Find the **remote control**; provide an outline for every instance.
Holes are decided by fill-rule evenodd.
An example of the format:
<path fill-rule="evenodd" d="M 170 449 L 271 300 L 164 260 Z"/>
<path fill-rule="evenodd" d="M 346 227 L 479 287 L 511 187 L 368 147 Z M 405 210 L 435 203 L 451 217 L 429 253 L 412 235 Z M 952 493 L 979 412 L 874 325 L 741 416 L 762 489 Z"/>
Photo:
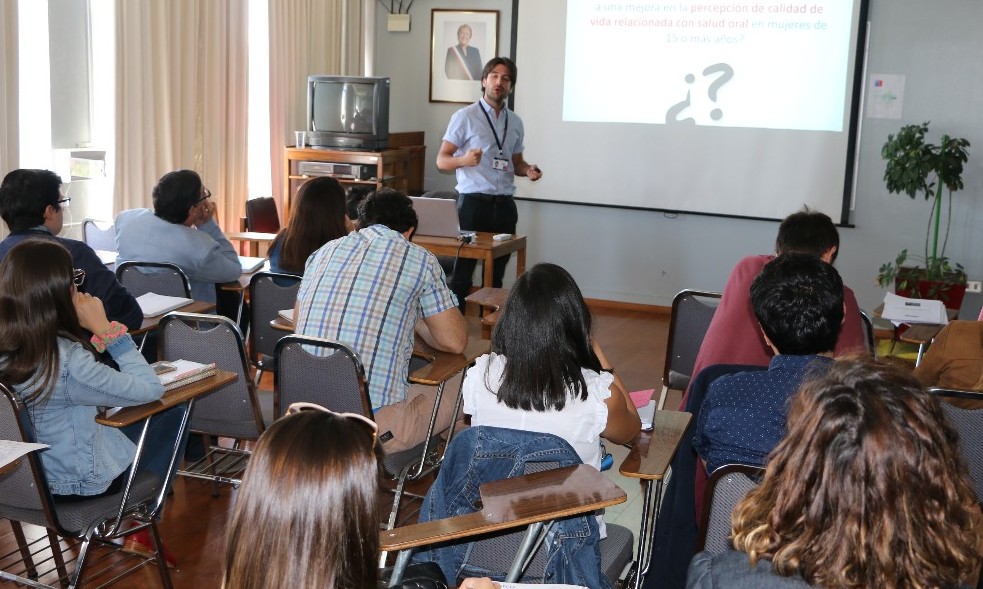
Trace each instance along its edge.
<path fill-rule="evenodd" d="M 501 233 L 493 236 L 493 241 L 502 241 L 507 240 L 512 238 L 512 234 L 508 233 Z"/>

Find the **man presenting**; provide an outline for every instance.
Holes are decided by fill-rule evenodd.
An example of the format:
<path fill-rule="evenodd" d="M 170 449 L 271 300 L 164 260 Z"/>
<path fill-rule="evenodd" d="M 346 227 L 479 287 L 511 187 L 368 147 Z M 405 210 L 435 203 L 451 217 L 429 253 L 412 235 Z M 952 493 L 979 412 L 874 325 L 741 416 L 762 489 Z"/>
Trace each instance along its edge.
<path fill-rule="evenodd" d="M 369 395 L 379 429 L 379 441 L 387 454 L 412 448 L 423 441 L 436 400 L 436 387 L 408 386 L 407 378 L 415 331 L 433 348 L 454 353 L 463 353 L 467 343 L 467 326 L 444 280 L 444 274 L 433 254 L 409 241 L 417 225 L 417 216 L 408 197 L 393 189 L 383 189 L 369 195 L 360 207 L 359 230 L 327 243 L 309 257 L 299 290 L 294 312 L 296 333 L 346 343 L 357 352 L 365 370 Z M 458 395 L 442 395 L 435 431 L 443 431 L 457 419 L 452 413 Z"/>
<path fill-rule="evenodd" d="M 515 64 L 509 58 L 497 57 L 487 63 L 482 72 L 483 97 L 477 102 L 458 111 L 452 116 L 437 157 L 437 168 L 443 171 L 456 171 L 460 227 L 464 230 L 503 233 L 515 233 L 518 212 L 512 196 L 515 189 L 514 176 L 525 176 L 534 182 L 542 177 L 542 171 L 534 164 L 528 164 L 523 157 L 524 128 L 521 119 L 504 105 L 512 91 L 517 75 Z M 465 305 L 464 297 L 470 293 L 475 260 L 457 259 L 455 270 L 449 281 L 451 290 L 456 294 L 461 308 Z M 485 285 L 500 287 L 509 256 L 503 256 L 494 261 L 494 285 Z"/>

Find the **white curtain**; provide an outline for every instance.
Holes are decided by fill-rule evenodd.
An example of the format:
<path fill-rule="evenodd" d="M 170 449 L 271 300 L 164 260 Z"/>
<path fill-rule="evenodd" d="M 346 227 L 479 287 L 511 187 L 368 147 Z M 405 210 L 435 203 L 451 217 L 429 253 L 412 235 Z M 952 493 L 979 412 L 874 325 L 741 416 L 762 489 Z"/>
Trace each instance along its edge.
<path fill-rule="evenodd" d="M 219 222 L 226 231 L 237 230 L 246 197 L 247 49 L 246 3 L 236 0 L 116 0 L 117 47 L 115 212 L 135 207 L 152 207 L 151 192 L 158 178 L 168 171 L 184 168 L 197 170 L 219 205 Z"/>
<path fill-rule="evenodd" d="M 0 0 L 0 179 L 9 172 L 19 167 L 18 72 L 18 33 L 17 0 Z"/>
<path fill-rule="evenodd" d="M 306 79 L 311 74 L 362 75 L 363 69 L 364 43 L 363 3 L 370 0 L 278 0 L 269 4 L 270 52 L 270 127 L 272 179 L 273 193 L 283 212 L 284 168 L 283 148 L 293 144 L 293 131 L 306 129 Z"/>

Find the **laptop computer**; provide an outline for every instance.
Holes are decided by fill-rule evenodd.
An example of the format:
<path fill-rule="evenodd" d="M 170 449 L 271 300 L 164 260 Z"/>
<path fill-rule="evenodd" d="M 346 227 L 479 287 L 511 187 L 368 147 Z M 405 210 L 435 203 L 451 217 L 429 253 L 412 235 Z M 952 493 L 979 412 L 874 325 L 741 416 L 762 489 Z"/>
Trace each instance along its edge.
<path fill-rule="evenodd" d="M 425 236 L 457 238 L 463 233 L 460 229 L 456 201 L 452 199 L 421 197 L 410 197 L 418 217 L 417 235 Z"/>

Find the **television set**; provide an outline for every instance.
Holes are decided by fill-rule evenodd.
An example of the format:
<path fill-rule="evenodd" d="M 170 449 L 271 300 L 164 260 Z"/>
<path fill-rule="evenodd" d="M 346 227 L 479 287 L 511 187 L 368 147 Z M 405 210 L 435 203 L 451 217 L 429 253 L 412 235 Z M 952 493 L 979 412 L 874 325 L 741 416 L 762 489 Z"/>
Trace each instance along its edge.
<path fill-rule="evenodd" d="M 307 103 L 308 125 L 308 143 L 313 147 L 353 148 L 360 149 L 380 149 L 388 147 L 390 79 L 385 77 L 367 77 L 312 75 L 308 79 L 308 98 Z"/>

